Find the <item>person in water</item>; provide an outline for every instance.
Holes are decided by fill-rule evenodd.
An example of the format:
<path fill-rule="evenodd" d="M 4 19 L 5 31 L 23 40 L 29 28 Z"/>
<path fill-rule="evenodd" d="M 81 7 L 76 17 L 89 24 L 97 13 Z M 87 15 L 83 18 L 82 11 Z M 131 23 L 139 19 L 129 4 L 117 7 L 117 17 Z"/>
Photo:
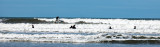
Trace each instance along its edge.
<path fill-rule="evenodd" d="M 56 21 L 59 21 L 59 16 L 57 16 L 56 19 Z"/>
<path fill-rule="evenodd" d="M 134 29 L 136 29 L 136 26 L 134 26 Z"/>
<path fill-rule="evenodd" d="M 32 25 L 32 28 L 34 28 L 34 25 Z"/>
<path fill-rule="evenodd" d="M 74 25 L 69 28 L 73 29 L 76 29 L 75 25 Z"/>
<path fill-rule="evenodd" d="M 110 29 L 112 29 L 111 25 L 109 28 Z"/>

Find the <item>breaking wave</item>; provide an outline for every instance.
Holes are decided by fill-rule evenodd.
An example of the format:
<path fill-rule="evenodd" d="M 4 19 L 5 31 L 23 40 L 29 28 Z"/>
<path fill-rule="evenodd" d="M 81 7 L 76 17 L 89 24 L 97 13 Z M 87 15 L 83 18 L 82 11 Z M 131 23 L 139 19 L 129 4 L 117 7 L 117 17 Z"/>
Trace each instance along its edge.
<path fill-rule="evenodd" d="M 36 42 L 72 42 L 70 43 L 76 42 L 81 43 L 85 42 L 89 43 L 100 42 L 111 42 L 120 43 L 118 42 L 125 43 L 129 43 L 131 42 L 136 43 L 141 43 L 141 41 L 145 42 L 156 43 L 160 43 L 160 24 L 157 23 L 160 23 L 160 20 L 138 20 L 120 19 L 92 19 L 72 18 L 74 19 L 60 18 L 61 22 L 57 23 L 55 23 L 55 20 L 57 19 L 53 18 L 48 19 L 46 18 L 30 18 L 32 19 L 24 18 L 13 18 L 11 19 L 0 19 L 0 41 L 19 41 Z M 72 25 L 76 25 L 76 29 L 72 29 L 68 28 Z M 34 25 L 34 28 L 32 28 L 32 25 Z M 135 25 L 136 27 L 136 28 L 134 27 Z M 111 26 L 111 30 L 110 28 Z"/>

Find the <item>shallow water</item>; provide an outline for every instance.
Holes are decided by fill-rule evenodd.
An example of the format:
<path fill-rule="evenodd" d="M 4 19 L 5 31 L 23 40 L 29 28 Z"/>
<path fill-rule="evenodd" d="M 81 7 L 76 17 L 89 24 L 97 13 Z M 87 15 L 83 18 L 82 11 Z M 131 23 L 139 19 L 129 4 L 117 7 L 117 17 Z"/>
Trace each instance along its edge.
<path fill-rule="evenodd" d="M 130 44 L 116 43 L 46 43 L 42 42 L 44 43 L 36 42 L 0 42 L 0 47 L 159 47 L 160 45 L 160 44 L 148 44 L 144 43 L 138 44 Z"/>

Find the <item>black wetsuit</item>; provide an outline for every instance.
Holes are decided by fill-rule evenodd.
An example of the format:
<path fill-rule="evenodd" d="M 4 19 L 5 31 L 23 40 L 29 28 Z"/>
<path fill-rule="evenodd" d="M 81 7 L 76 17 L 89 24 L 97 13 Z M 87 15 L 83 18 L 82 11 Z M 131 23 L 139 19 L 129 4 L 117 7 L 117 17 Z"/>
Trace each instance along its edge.
<path fill-rule="evenodd" d="M 134 26 L 134 29 L 136 29 L 136 26 Z"/>
<path fill-rule="evenodd" d="M 56 17 L 56 21 L 58 21 L 59 17 Z"/>
<path fill-rule="evenodd" d="M 69 28 L 73 29 L 76 29 L 75 25 L 74 25 Z"/>
<path fill-rule="evenodd" d="M 109 29 L 112 29 L 110 25 Z"/>
<path fill-rule="evenodd" d="M 34 25 L 32 25 L 32 28 L 34 28 Z"/>

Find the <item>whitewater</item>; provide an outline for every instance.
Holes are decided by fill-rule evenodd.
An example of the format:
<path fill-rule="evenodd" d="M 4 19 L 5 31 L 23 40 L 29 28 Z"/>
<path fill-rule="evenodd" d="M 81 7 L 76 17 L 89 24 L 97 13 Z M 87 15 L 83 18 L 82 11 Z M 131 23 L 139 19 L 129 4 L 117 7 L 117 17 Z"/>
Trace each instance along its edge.
<path fill-rule="evenodd" d="M 59 19 L 63 21 L 63 23 L 55 23 L 53 22 L 57 19 L 53 18 L 49 18 L 51 19 L 45 18 L 33 18 L 35 19 L 39 19 L 37 20 L 50 22 L 52 23 L 40 23 L 36 24 L 30 23 L 2 23 L 3 19 L 0 19 L 0 41 L 19 41 L 36 42 L 79 42 L 77 43 L 86 42 L 102 42 L 117 41 L 138 40 L 153 40 L 160 41 L 160 20 L 137 20 L 119 19 L 101 19 L 83 18 L 74 18 L 70 19 L 66 18 Z M 70 29 L 69 27 L 73 25 L 76 25 L 76 29 Z M 35 28 L 32 28 L 32 26 L 33 24 Z M 134 26 L 136 26 L 136 29 L 134 29 Z M 113 29 L 109 29 L 110 26 Z"/>

